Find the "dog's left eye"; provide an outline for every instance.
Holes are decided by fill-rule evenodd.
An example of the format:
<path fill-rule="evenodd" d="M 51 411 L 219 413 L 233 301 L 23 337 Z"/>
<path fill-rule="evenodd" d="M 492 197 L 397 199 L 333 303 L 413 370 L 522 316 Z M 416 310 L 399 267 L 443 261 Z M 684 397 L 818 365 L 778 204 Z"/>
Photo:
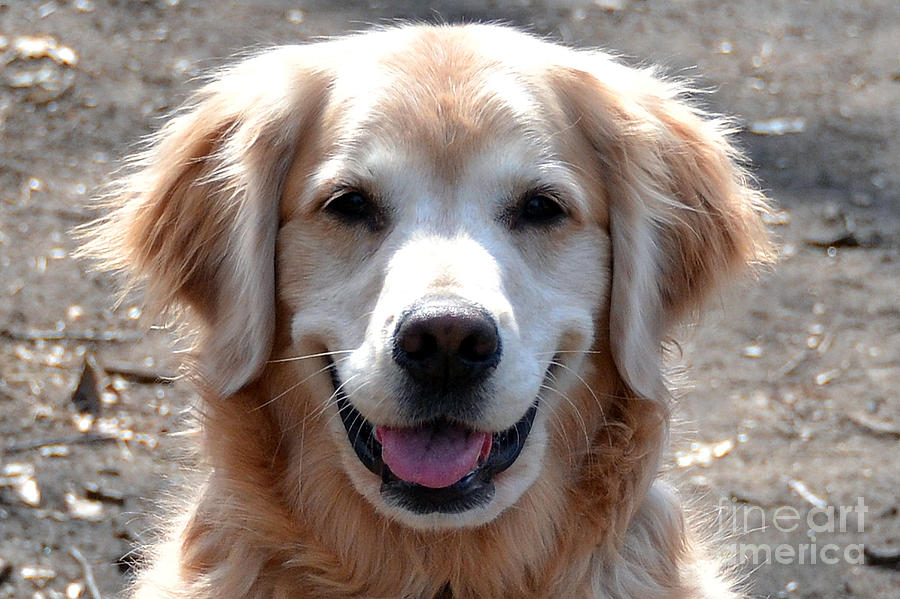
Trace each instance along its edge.
<path fill-rule="evenodd" d="M 378 210 L 374 203 L 364 193 L 354 190 L 341 193 L 332 199 L 325 205 L 324 210 L 348 223 L 354 224 L 359 223 L 374 226 L 377 222 L 378 218 Z"/>
<path fill-rule="evenodd" d="M 562 206 L 554 199 L 538 192 L 527 197 L 521 205 L 518 221 L 524 224 L 535 225 L 548 225 L 554 223 L 566 214 Z"/>

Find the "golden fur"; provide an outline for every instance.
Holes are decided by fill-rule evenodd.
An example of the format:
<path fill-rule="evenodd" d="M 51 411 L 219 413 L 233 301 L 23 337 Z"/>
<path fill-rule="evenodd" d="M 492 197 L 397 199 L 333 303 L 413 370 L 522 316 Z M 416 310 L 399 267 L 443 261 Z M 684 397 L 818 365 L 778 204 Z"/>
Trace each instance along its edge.
<path fill-rule="evenodd" d="M 715 285 L 771 255 L 761 220 L 766 201 L 749 186 L 721 124 L 686 103 L 681 88 L 646 71 L 627 68 L 603 53 L 569 50 L 499 26 L 403 27 L 261 53 L 218 74 L 164 127 L 108 200 L 112 211 L 87 231 L 86 254 L 146 285 L 154 308 L 178 308 L 197 337 L 191 368 L 202 394 L 203 448 L 210 474 L 135 582 L 133 597 L 226 598 L 672 598 L 736 596 L 685 520 L 676 494 L 657 479 L 668 423 L 668 397 L 661 361 L 662 343 L 671 326 L 699 304 Z M 419 518 L 380 503 L 374 477 L 358 463 L 338 422 L 324 352 L 333 353 L 352 402 L 368 419 L 393 424 L 400 420 L 380 364 L 379 333 L 405 305 L 436 290 L 475 298 L 498 316 L 510 356 L 497 370 L 497 397 L 486 404 L 484 427 L 497 431 L 518 419 L 537 390 L 542 400 L 537 422 L 520 459 L 498 478 L 498 495 L 490 507 L 451 517 Z M 570 217 L 547 230 L 512 230 L 490 216 L 535 184 L 563 198 Z M 362 188 L 389 207 L 390 225 L 378 233 L 349 227 L 326 215 L 322 207 L 340 186 Z"/>

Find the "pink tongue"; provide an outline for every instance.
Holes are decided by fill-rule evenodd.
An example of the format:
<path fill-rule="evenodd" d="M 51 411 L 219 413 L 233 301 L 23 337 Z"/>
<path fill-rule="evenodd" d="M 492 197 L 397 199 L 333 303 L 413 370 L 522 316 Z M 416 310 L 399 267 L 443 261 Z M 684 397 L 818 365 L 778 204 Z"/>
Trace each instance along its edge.
<path fill-rule="evenodd" d="M 487 457 L 491 447 L 491 437 L 489 433 L 475 432 L 460 426 L 446 425 L 439 428 L 400 428 L 378 427 L 375 434 L 382 445 L 382 460 L 396 476 L 403 480 L 431 488 L 448 488 L 477 467 L 479 457 Z"/>

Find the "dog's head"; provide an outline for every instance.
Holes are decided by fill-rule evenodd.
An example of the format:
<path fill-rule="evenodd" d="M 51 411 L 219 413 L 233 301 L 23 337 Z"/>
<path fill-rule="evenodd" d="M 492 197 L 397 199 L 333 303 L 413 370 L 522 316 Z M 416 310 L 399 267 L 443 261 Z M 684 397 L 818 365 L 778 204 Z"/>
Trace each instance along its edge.
<path fill-rule="evenodd" d="M 722 278 L 768 253 L 759 215 L 765 203 L 747 184 L 720 126 L 683 102 L 678 88 L 599 53 L 568 50 L 502 27 L 405 27 L 264 53 L 220 74 L 167 126 L 115 200 L 119 206 L 93 230 L 92 250 L 106 257 L 106 266 L 130 270 L 146 281 L 156 304 L 187 306 L 200 334 L 196 359 L 207 394 L 225 400 L 278 365 L 282 374 L 260 403 L 288 404 L 324 429 L 342 458 L 333 464 L 381 512 L 418 528 L 473 525 L 491 520 L 511 505 L 540 477 L 588 455 L 609 424 L 603 411 L 617 396 L 660 404 L 665 398 L 659 353 L 667 329 Z M 281 444 L 300 433 L 284 425 Z"/>

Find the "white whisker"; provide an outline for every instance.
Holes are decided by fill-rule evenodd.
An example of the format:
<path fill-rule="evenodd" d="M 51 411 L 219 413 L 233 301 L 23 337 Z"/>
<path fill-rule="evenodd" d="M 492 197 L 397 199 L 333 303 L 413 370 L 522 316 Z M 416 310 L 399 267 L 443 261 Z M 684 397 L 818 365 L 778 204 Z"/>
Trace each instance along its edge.
<path fill-rule="evenodd" d="M 590 448 L 590 437 L 583 417 L 577 407 L 567 395 L 554 387 L 543 384 L 542 383 L 540 388 L 552 391 L 564 399 L 571 407 L 579 421 L 585 439 L 586 447 Z"/>
<path fill-rule="evenodd" d="M 573 369 L 558 361 L 551 361 L 551 363 L 568 371 L 580 381 L 592 396 L 600 412 L 608 439 L 609 446 L 613 448 L 613 441 L 609 429 L 609 424 L 607 419 L 600 399 L 594 390 L 580 374 Z"/>
<path fill-rule="evenodd" d="M 260 405 L 252 409 L 251 411 L 255 411 L 264 408 L 292 391 L 312 378 L 328 370 L 333 365 L 330 363 L 324 366 L 313 373 L 307 376 L 298 382 L 290 386 L 286 389 Z M 344 358 L 341 360 L 345 360 L 348 358 Z"/>
<path fill-rule="evenodd" d="M 362 375 L 360 374 L 356 374 L 340 384 L 325 402 L 320 406 L 311 414 L 306 418 L 317 418 L 324 414 L 330 407 L 337 404 L 338 398 L 340 393 L 348 383 Z M 364 388 L 370 381 L 366 381 L 356 389 L 358 390 Z M 339 414 L 341 410 L 338 410 L 337 414 Z M 327 421 L 330 422 L 331 418 Z"/>
<path fill-rule="evenodd" d="M 335 350 L 331 351 L 286 358 L 277 359 L 266 361 L 270 364 L 279 363 L 284 363 L 309 359 L 315 358 L 326 357 L 341 354 L 351 353 L 356 350 Z"/>
<path fill-rule="evenodd" d="M 535 355 L 540 356 L 564 354 L 604 354 L 609 352 L 604 351 L 590 350 L 558 350 L 554 351 L 536 352 Z"/>

